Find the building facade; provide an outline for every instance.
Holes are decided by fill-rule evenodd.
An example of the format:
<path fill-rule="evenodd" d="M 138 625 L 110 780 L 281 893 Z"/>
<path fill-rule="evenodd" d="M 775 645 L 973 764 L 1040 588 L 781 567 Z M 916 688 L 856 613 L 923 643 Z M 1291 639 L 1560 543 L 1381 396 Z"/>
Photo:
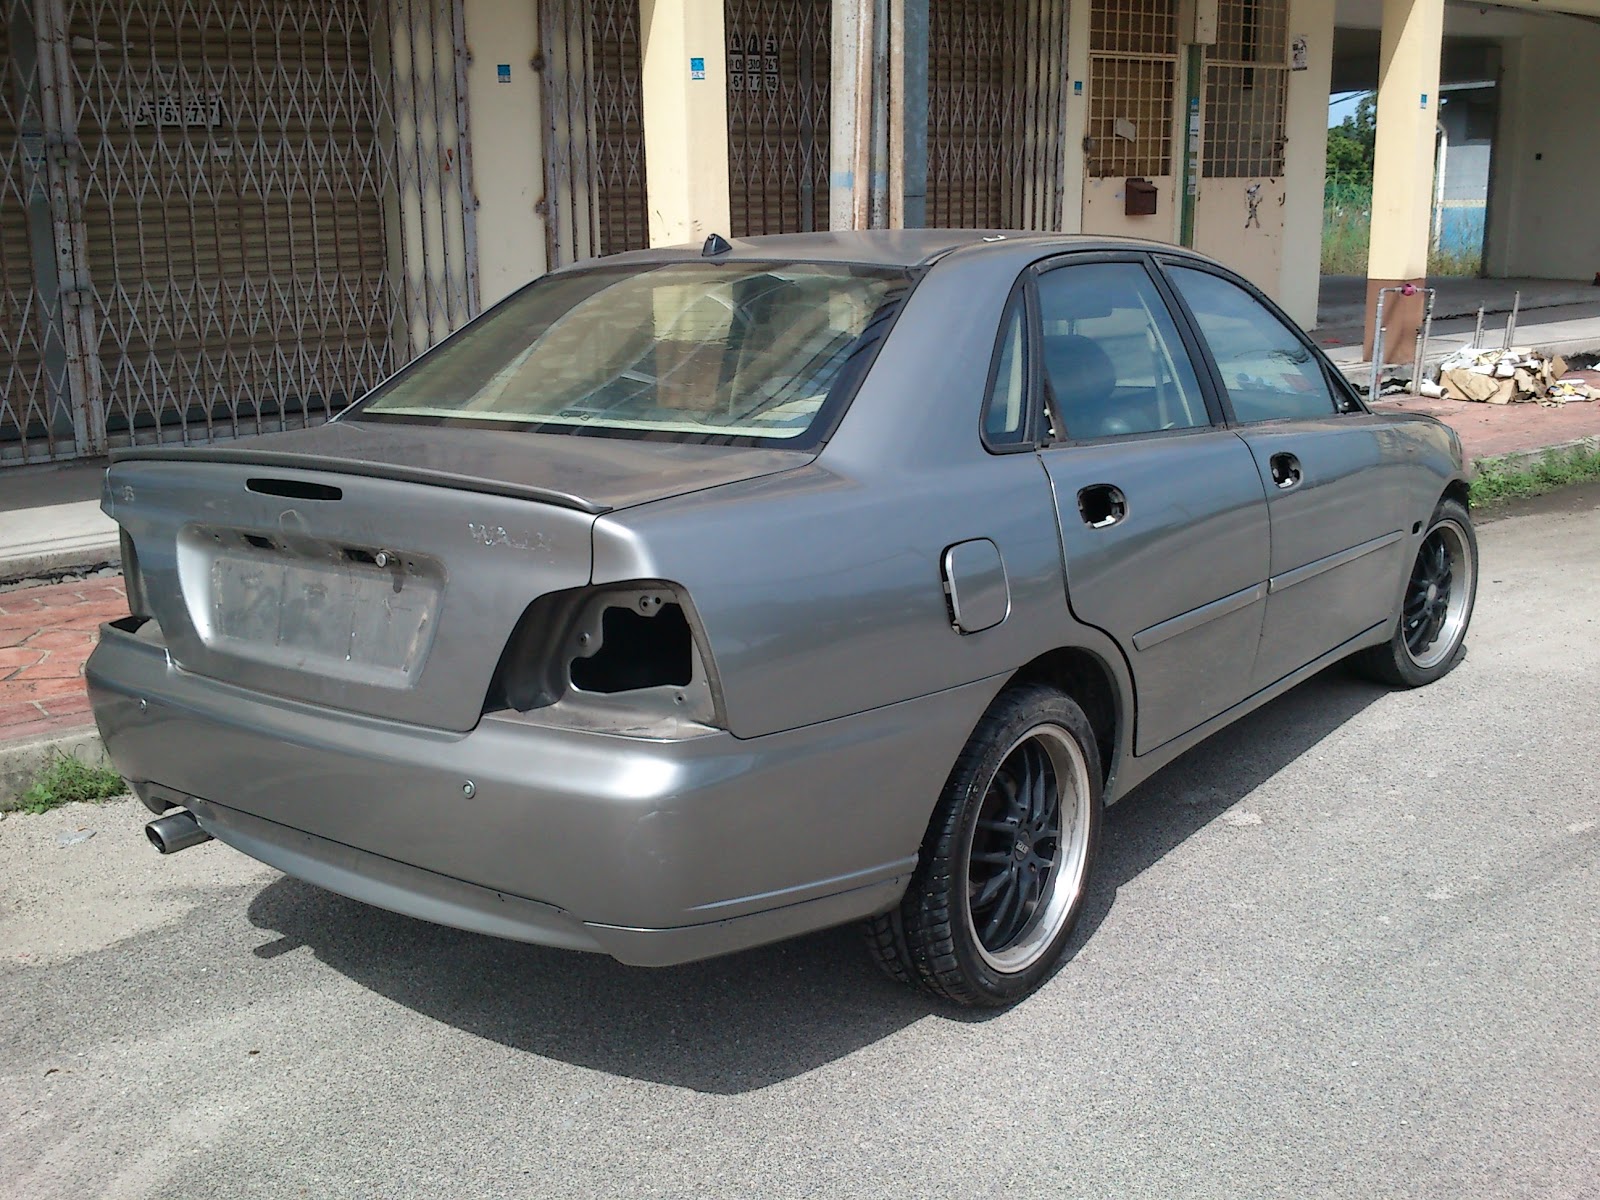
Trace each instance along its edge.
<path fill-rule="evenodd" d="M 649 244 L 831 228 L 909 225 L 1084 231 L 1190 244 L 1236 266 L 1307 326 L 1314 322 L 1335 0 L 323 0 L 0 0 L 0 466 L 94 455 L 134 441 L 202 442 L 324 421 L 410 357 L 552 266 Z M 1374 207 L 1374 276 L 1407 276 L 1415 205 L 1390 203 L 1405 129 L 1424 121 L 1429 154 L 1436 118 L 1424 87 L 1418 120 L 1394 117 L 1405 105 L 1380 99 L 1389 146 Z M 1391 30 L 1417 30 L 1445 0 L 1381 0 L 1386 89 L 1426 77 L 1426 60 L 1392 59 Z M 1533 192 L 1494 184 L 1489 209 L 1537 208 Z M 1507 251 L 1490 221 L 1491 260 L 1524 261 Z"/>

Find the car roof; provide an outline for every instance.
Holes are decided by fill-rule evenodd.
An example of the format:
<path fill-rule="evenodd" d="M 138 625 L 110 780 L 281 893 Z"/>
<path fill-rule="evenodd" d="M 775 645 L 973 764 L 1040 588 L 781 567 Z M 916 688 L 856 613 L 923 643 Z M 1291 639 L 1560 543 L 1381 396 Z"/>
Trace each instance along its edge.
<path fill-rule="evenodd" d="M 1033 249 L 1040 255 L 1070 251 L 1117 250 L 1149 250 L 1180 254 L 1191 253 L 1168 243 L 1110 236 L 1003 230 L 917 229 L 884 229 L 771 235 L 727 240 L 728 249 L 714 256 L 714 261 L 808 261 L 911 267 L 928 264 L 952 251 L 980 252 L 987 246 L 1013 257 L 1020 248 Z M 573 266 L 683 261 L 703 258 L 703 241 L 621 253 L 598 260 L 591 259 Z"/>

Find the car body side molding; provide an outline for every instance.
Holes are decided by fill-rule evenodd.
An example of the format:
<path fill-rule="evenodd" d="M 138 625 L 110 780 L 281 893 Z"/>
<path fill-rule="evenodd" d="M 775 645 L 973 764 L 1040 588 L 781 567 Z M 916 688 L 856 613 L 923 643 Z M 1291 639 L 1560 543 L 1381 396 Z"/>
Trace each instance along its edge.
<path fill-rule="evenodd" d="M 1276 594 L 1288 588 L 1392 545 L 1403 537 L 1402 531 L 1394 531 L 1390 533 L 1312 562 L 1271 578 L 1268 582 L 1269 594 Z"/>
<path fill-rule="evenodd" d="M 1267 583 L 1255 584 L 1149 627 L 1134 634 L 1132 640 L 1136 650 L 1144 651 L 1207 623 L 1245 608 L 1263 598 L 1267 591 Z"/>

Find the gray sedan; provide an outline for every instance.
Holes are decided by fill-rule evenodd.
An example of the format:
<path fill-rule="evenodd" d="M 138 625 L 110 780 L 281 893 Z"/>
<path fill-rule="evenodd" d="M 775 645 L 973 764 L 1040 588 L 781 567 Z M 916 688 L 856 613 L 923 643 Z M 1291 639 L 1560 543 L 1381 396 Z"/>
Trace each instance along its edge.
<path fill-rule="evenodd" d="M 1059 963 L 1090 880 L 1104 807 L 1195 743 L 1340 658 L 1400 687 L 1430 683 L 1459 661 L 1474 599 L 1476 550 L 1459 443 L 1431 418 L 1370 412 L 1312 343 L 1253 287 L 1215 263 L 1165 245 L 1060 236 L 912 231 L 783 237 L 627 254 L 550 274 L 495 306 L 327 425 L 201 449 L 134 448 L 115 456 L 103 506 L 120 523 L 131 615 L 108 625 L 87 670 L 95 714 L 111 757 L 155 814 L 148 836 L 167 852 L 213 837 L 309 882 L 428 921 L 651 965 L 685 962 L 855 920 L 888 973 L 960 1004 L 1004 1005 L 1035 989 Z"/>

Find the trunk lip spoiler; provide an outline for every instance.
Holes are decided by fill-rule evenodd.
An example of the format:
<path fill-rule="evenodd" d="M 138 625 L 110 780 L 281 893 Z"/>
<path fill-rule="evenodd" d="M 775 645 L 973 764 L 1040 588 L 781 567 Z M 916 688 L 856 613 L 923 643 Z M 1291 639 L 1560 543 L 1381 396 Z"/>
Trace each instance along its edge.
<path fill-rule="evenodd" d="M 571 493 L 535 485 L 488 479 L 430 468 L 328 455 L 312 455 L 266 450 L 246 450 L 227 447 L 128 447 L 113 449 L 109 455 L 110 464 L 133 461 L 163 461 L 218 462 L 272 469 L 317 471 L 399 481 L 542 502 L 598 517 L 614 510 L 614 506 L 596 503 Z"/>

